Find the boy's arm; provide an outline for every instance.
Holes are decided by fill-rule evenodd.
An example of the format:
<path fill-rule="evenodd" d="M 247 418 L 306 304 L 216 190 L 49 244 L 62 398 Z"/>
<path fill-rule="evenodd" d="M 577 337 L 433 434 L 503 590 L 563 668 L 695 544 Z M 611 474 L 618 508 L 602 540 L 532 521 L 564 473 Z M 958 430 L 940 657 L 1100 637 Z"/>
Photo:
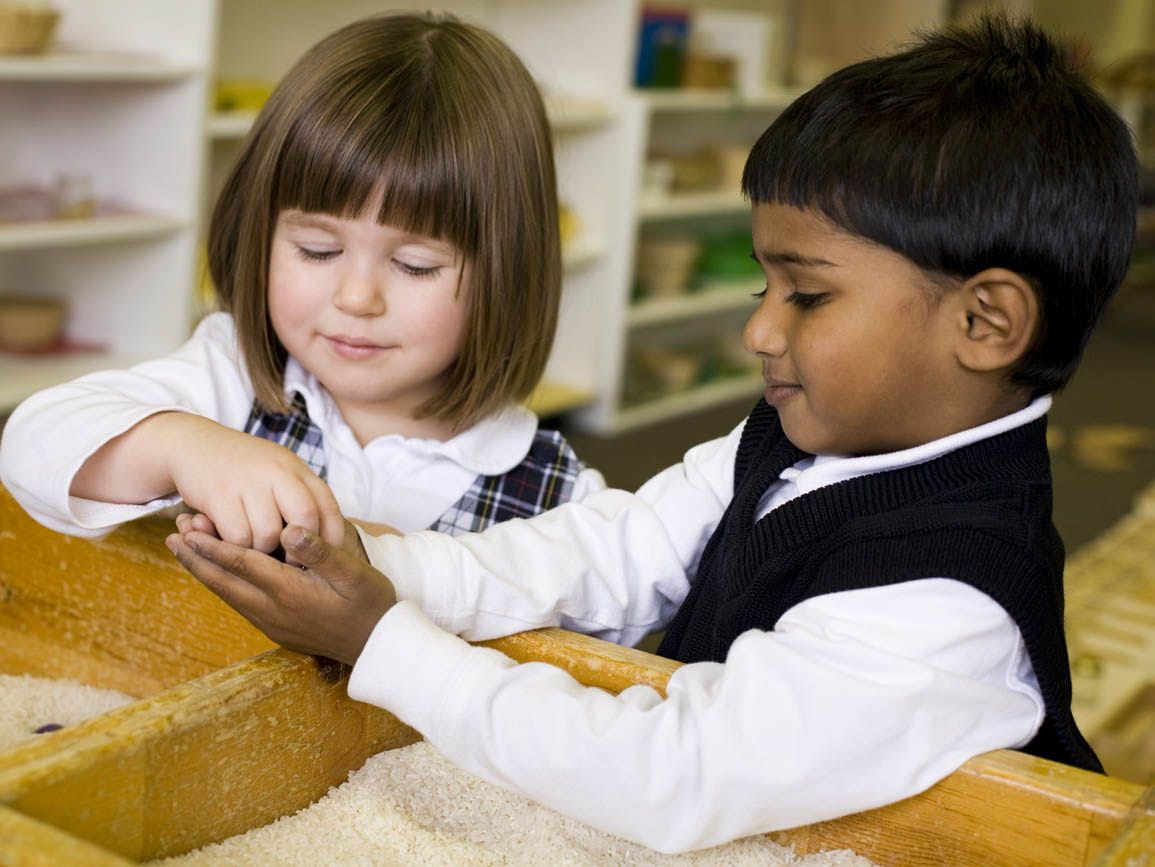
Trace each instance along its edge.
<path fill-rule="evenodd" d="M 789 612 L 775 632 L 750 631 L 735 642 L 725 663 L 694 663 L 679 669 L 670 679 L 665 700 L 648 687 L 634 687 L 617 696 L 580 685 L 561 669 L 545 664 L 517 664 L 496 651 L 471 646 L 435 627 L 412 602 L 400 602 L 381 619 L 356 663 L 349 685 L 349 696 L 387 709 L 422 733 L 443 755 L 476 775 L 607 831 L 669 853 L 707 847 L 745 836 L 817 822 L 895 802 L 921 792 L 976 754 L 1028 742 L 1042 719 L 1038 693 L 1019 681 L 1021 644 L 1016 628 L 999 606 L 971 587 L 945 579 L 926 580 L 810 600 Z"/>
<path fill-rule="evenodd" d="M 632 645 L 666 622 L 687 592 L 701 553 L 731 498 L 734 454 L 743 429 L 741 424 L 728 436 L 692 448 L 681 463 L 658 474 L 634 494 L 617 490 L 600 491 L 527 520 L 501 523 L 482 533 L 457 536 L 426 532 L 403 536 L 361 537 L 371 563 L 393 578 L 400 598 L 414 601 L 441 627 L 470 640 L 483 640 L 541 626 L 561 626 L 619 643 Z"/>

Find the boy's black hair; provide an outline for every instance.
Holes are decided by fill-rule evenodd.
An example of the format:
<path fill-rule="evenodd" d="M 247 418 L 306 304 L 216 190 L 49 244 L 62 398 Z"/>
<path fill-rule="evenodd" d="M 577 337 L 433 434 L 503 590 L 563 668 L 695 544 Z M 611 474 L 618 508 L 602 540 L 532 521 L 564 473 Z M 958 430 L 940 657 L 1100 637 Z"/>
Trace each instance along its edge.
<path fill-rule="evenodd" d="M 992 266 L 1010 269 L 1029 279 L 1038 294 L 1042 317 L 1033 344 L 1010 375 L 1037 395 L 1060 389 L 1071 376 L 1097 319 L 1128 268 L 1135 234 L 1138 164 L 1130 132 L 1121 119 L 1069 63 L 1062 47 L 1031 23 L 987 15 L 971 28 L 949 27 L 929 35 L 903 52 L 854 64 L 835 73 L 793 102 L 761 136 L 746 162 L 741 189 L 752 203 L 784 204 L 816 210 L 844 230 L 893 249 L 926 270 L 964 279 Z"/>

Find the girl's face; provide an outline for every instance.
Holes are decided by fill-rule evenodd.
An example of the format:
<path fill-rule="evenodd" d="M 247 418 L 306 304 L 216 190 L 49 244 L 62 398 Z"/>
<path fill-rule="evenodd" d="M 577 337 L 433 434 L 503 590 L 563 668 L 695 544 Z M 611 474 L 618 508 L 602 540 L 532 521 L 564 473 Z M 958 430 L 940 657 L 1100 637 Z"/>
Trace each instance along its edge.
<path fill-rule="evenodd" d="M 811 212 L 787 206 L 761 204 L 753 209 L 754 252 L 766 275 L 766 290 L 744 331 L 745 345 L 762 360 L 766 400 L 777 408 L 785 433 L 797 447 L 813 453 L 856 455 L 884 453 L 922 444 L 950 433 L 951 401 L 959 401 L 959 367 L 953 352 L 959 314 L 949 288 L 944 297 L 931 301 L 924 288 L 928 280 L 914 264 L 895 251 L 842 231 Z"/>
<path fill-rule="evenodd" d="M 325 214 L 285 210 L 278 217 L 270 253 L 268 306 L 273 328 L 288 352 L 326 388 L 362 443 L 387 432 L 423 433 L 409 424 L 414 410 L 442 390 L 444 373 L 462 349 L 469 307 L 462 255 L 451 244 L 379 224 L 369 215 L 347 220 Z"/>

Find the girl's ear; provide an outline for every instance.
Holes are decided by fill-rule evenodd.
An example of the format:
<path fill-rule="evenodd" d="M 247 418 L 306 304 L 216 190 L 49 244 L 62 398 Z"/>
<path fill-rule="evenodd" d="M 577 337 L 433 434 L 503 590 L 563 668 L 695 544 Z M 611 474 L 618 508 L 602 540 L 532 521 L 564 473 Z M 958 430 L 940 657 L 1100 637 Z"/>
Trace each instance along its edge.
<path fill-rule="evenodd" d="M 956 356 L 964 368 L 977 372 L 990 372 L 1008 369 L 1015 365 L 1031 345 L 1039 326 L 1040 318 L 1039 302 L 1033 286 L 1022 275 L 1008 269 L 992 268 L 978 273 L 965 281 L 956 297 L 959 303 L 957 323 L 959 327 Z"/>

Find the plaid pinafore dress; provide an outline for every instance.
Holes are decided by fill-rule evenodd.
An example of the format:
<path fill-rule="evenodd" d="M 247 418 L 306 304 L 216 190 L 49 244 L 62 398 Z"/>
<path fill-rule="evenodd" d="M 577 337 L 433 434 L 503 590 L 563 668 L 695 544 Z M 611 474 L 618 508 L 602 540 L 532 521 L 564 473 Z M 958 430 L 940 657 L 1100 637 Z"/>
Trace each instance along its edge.
<path fill-rule="evenodd" d="M 490 526 L 510 519 L 531 517 L 570 500 L 577 476 L 585 467 L 559 432 L 538 429 L 526 456 L 521 463 L 505 473 L 491 476 L 479 475 L 462 497 L 428 528 L 453 535 L 484 530 Z M 283 414 L 264 411 L 255 400 L 244 431 L 289 448 L 324 480 L 327 474 L 322 431 L 308 416 L 303 398 L 298 392 L 292 401 L 290 413 Z"/>

